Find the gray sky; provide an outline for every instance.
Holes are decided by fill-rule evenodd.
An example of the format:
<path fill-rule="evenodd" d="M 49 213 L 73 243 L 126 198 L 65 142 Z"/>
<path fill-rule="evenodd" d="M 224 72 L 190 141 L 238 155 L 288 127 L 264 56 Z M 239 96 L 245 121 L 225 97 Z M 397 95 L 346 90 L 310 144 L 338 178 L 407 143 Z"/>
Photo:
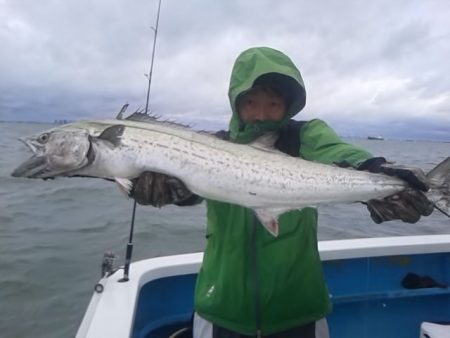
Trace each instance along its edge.
<path fill-rule="evenodd" d="M 301 119 L 322 118 L 342 135 L 351 136 L 383 135 L 394 137 L 450 140 L 450 2 L 446 0 L 397 0 L 285 1 L 251 0 L 243 1 L 163 0 L 162 6 L 151 97 L 151 109 L 158 115 L 212 129 L 225 128 L 230 114 L 227 92 L 229 76 L 234 60 L 242 50 L 255 46 L 268 46 L 279 49 L 289 55 L 301 70 L 307 90 L 307 106 L 296 118 Z M 143 74 L 148 72 L 153 36 L 150 26 L 154 25 L 158 0 L 99 0 L 95 1 L 79 0 L 0 0 L 0 120 L 49 121 L 60 119 L 100 118 L 113 116 L 125 102 L 130 103 L 130 109 L 144 108 L 147 82 Z"/>

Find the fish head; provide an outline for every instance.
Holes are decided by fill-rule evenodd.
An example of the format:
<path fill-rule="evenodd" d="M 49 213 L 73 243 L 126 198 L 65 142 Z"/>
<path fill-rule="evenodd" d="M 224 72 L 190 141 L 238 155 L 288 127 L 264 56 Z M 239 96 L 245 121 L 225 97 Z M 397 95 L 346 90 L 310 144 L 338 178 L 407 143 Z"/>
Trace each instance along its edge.
<path fill-rule="evenodd" d="M 27 160 L 13 171 L 12 176 L 16 177 L 39 178 L 45 179 L 63 175 L 67 177 L 69 173 L 84 167 L 93 161 L 94 154 L 91 150 L 91 138 L 88 130 L 82 129 L 76 129 L 58 128 L 20 139 L 18 139 L 27 145 L 33 153 L 32 157 Z"/>

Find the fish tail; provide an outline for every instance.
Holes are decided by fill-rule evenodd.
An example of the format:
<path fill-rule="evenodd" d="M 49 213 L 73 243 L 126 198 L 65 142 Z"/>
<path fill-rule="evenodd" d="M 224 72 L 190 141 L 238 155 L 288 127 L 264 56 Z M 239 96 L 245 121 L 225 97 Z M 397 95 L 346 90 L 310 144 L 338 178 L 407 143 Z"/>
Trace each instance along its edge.
<path fill-rule="evenodd" d="M 435 208 L 450 218 L 450 157 L 448 157 L 428 173 L 427 176 L 430 186 L 430 190 L 426 194 L 429 200 L 434 203 Z"/>

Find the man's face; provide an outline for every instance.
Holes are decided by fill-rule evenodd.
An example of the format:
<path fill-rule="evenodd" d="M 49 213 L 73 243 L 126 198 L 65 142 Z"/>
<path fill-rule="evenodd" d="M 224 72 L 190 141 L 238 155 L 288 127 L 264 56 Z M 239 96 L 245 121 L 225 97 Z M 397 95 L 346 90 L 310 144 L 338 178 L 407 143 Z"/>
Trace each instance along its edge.
<path fill-rule="evenodd" d="M 284 98 L 280 95 L 269 88 L 265 87 L 255 87 L 238 100 L 237 110 L 241 119 L 244 123 L 250 123 L 266 121 L 281 121 L 283 118 L 285 113 L 286 105 Z"/>

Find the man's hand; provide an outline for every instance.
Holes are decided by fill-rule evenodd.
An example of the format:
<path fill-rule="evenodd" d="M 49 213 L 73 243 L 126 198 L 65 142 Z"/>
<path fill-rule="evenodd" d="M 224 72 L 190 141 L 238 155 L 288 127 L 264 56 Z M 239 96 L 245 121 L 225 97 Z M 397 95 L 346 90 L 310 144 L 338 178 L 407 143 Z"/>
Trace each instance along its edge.
<path fill-rule="evenodd" d="M 187 188 L 182 181 L 174 177 L 155 172 L 147 172 L 142 173 L 140 176 L 132 180 L 133 184 L 133 188 L 130 192 L 129 196 L 135 199 L 137 203 L 144 205 L 151 205 L 156 207 L 160 207 L 169 204 L 181 204 L 193 196 L 195 195 L 189 190 Z"/>
<path fill-rule="evenodd" d="M 394 195 L 381 199 L 374 199 L 367 202 L 367 207 L 374 222 L 378 224 L 385 221 L 396 220 L 401 220 L 408 223 L 415 223 L 419 220 L 421 216 L 427 216 L 431 214 L 434 208 L 433 203 L 429 201 L 423 192 L 426 192 L 429 188 L 426 176 L 421 169 L 412 167 L 389 165 L 385 159 L 381 157 L 377 157 L 368 160 L 362 163 L 357 170 L 365 170 L 375 173 L 381 173 L 392 176 L 398 177 L 409 183 L 410 187 Z"/>
<path fill-rule="evenodd" d="M 370 200 L 366 203 L 372 219 L 375 223 L 379 224 L 386 221 L 395 220 L 401 220 L 408 223 L 415 223 L 419 221 L 421 216 L 427 216 L 431 214 L 434 208 L 434 206 L 421 191 L 409 188 L 408 188 L 395 195 L 389 196 L 383 199 L 374 199 Z"/>

